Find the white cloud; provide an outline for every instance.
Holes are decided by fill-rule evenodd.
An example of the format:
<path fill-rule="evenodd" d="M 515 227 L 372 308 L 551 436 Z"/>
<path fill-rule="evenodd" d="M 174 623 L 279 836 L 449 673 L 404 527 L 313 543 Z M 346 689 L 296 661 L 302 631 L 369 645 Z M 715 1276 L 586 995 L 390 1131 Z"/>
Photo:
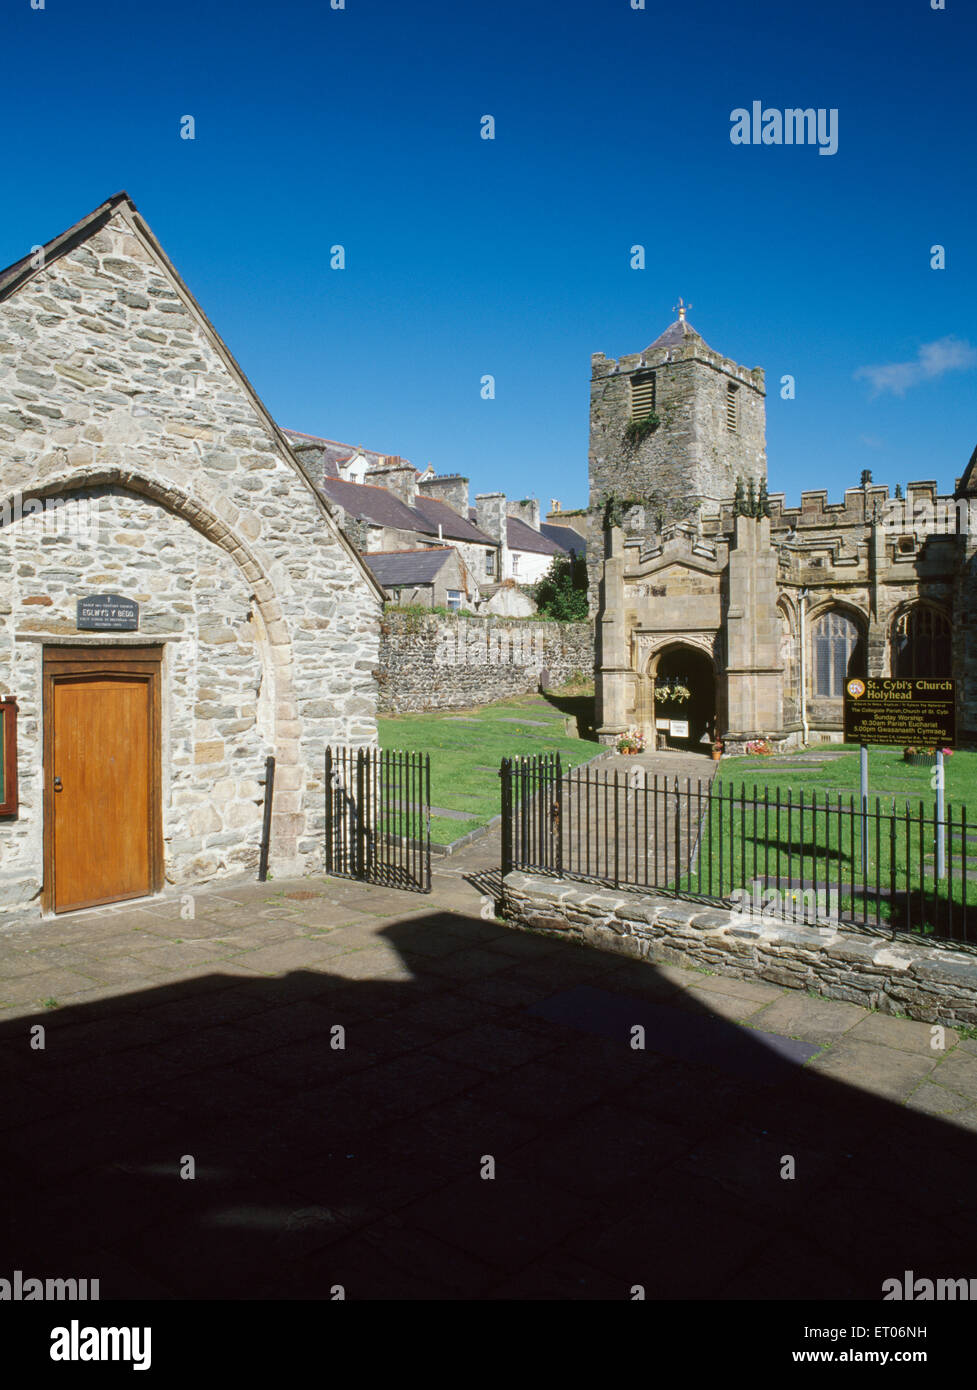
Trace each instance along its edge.
<path fill-rule="evenodd" d="M 873 388 L 873 394 L 891 393 L 902 396 L 908 389 L 925 381 L 936 379 L 949 371 L 970 369 L 977 365 L 977 349 L 965 340 L 948 336 L 933 342 L 921 345 L 914 361 L 867 366 L 856 369 L 855 378 L 868 378 Z"/>

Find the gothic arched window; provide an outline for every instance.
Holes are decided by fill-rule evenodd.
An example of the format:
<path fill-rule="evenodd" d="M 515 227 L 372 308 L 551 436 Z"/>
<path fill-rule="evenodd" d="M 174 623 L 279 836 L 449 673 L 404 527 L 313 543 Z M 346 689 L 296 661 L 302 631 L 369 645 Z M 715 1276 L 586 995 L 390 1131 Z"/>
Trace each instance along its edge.
<path fill-rule="evenodd" d="M 894 678 L 947 677 L 951 674 L 951 627 L 948 617 L 942 612 L 923 603 L 910 608 L 896 619 L 892 634 L 892 674 Z"/>
<path fill-rule="evenodd" d="M 852 676 L 865 676 L 865 647 L 858 627 L 854 621 L 840 612 L 829 611 L 816 620 L 812 627 L 812 640 L 814 660 L 814 695 L 822 697 L 843 697 L 845 680 Z"/>

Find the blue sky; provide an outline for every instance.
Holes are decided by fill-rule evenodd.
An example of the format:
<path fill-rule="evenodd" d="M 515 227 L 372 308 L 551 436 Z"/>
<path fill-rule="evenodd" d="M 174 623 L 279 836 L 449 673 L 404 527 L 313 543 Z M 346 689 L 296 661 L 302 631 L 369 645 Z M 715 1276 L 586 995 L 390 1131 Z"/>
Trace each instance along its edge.
<path fill-rule="evenodd" d="M 58 233 L 115 191 L 126 188 L 279 423 L 469 475 L 473 488 L 585 503 L 590 354 L 640 351 L 670 322 L 678 295 L 693 303 L 689 318 L 713 348 L 767 372 L 768 467 L 771 492 L 826 486 L 834 499 L 868 467 L 877 482 L 932 478 L 949 489 L 977 444 L 977 259 L 973 79 L 977 10 L 970 0 L 890 0 L 751 0 L 743 4 L 614 0 L 364 0 L 305 0 L 142 3 L 15 0 L 0 19 L 6 63 L 0 99 L 6 151 L 0 265 Z M 838 153 L 820 156 L 816 146 L 732 145 L 730 112 L 750 105 L 838 109 Z M 346 270 L 329 269 L 331 245 L 345 246 Z M 631 245 L 645 246 L 646 270 L 629 268 Z M 946 246 L 946 269 L 930 269 L 932 245 Z M 480 139 L 482 115 L 495 116 L 496 140 Z M 796 377 L 796 399 L 781 400 L 779 379 Z M 483 375 L 496 377 L 496 399 L 481 399 Z M 180 119 L 194 116 L 195 140 L 180 139 Z"/>

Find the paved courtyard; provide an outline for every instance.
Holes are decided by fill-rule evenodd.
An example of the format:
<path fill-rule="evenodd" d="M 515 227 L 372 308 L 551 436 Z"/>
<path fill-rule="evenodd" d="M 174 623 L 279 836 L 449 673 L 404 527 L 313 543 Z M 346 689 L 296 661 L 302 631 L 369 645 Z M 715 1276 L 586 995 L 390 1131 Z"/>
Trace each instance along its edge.
<path fill-rule="evenodd" d="M 337 1284 L 353 1299 L 629 1299 L 636 1284 L 651 1298 L 879 1298 L 886 1276 L 977 1277 L 973 1177 L 977 1155 L 977 1043 L 947 1030 L 944 1049 L 933 1049 L 929 1026 L 756 983 L 637 962 L 506 928 L 491 912 L 498 844 L 489 838 L 435 865 L 434 893 L 426 897 L 324 878 L 247 884 L 0 930 L 0 1173 L 5 1193 L 0 1276 L 100 1278 L 102 1298 L 329 1298 Z M 646 1030 L 644 1051 L 629 1046 L 635 1024 Z"/>

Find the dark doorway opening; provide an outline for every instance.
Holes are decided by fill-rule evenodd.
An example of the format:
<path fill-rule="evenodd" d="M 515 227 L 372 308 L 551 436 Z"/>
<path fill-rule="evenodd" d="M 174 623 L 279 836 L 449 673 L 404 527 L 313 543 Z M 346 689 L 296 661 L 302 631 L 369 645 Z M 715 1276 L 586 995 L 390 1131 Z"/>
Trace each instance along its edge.
<path fill-rule="evenodd" d="M 659 746 L 671 747 L 698 752 L 708 751 L 716 731 L 716 683 L 713 662 L 707 654 L 688 646 L 680 645 L 668 649 L 660 656 L 655 674 L 655 690 L 654 711 Z M 679 700 L 669 695 L 675 685 L 684 686 L 690 693 L 688 700 Z M 670 729 L 657 729 L 658 721 L 669 719 Z M 683 724 L 688 726 L 687 734 L 680 731 Z M 679 726 L 679 732 L 671 732 L 675 725 Z"/>

